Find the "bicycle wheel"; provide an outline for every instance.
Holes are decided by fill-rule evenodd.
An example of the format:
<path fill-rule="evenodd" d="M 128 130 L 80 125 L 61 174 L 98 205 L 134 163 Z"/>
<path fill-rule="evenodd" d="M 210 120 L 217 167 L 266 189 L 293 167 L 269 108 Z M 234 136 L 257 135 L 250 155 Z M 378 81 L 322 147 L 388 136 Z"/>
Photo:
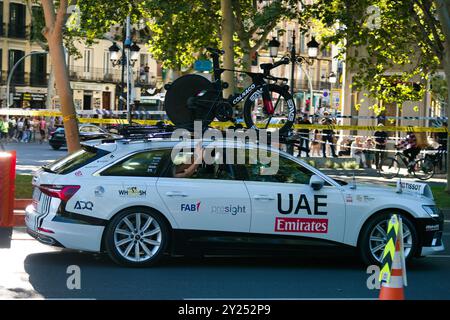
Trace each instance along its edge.
<path fill-rule="evenodd" d="M 214 117 L 214 110 L 215 102 L 217 99 L 217 94 L 214 94 L 212 83 L 204 77 L 197 75 L 189 74 L 176 79 L 170 86 L 166 93 L 165 97 L 164 108 L 169 119 L 173 122 L 176 127 L 185 129 L 192 131 L 194 127 L 194 121 L 202 121 L 203 127 L 207 127 Z M 209 102 L 205 104 L 205 108 L 190 109 L 188 106 L 188 98 L 195 97 L 201 92 L 207 92 L 202 96 Z"/>
<path fill-rule="evenodd" d="M 291 95 L 285 88 L 275 84 L 267 84 L 271 101 L 263 101 L 262 94 L 262 86 L 256 87 L 246 100 L 244 106 L 244 118 L 247 128 L 251 128 L 257 130 L 262 129 L 266 129 L 269 131 L 279 130 L 279 135 L 287 134 L 294 124 L 296 113 L 296 109 L 295 104 Z M 274 110 L 273 114 L 270 115 L 265 112 L 264 103 L 272 103 Z"/>
<path fill-rule="evenodd" d="M 382 161 L 380 168 L 379 167 L 378 172 L 383 178 L 390 179 L 391 179 L 398 176 L 400 169 L 400 164 L 395 158 L 389 157 Z"/>
<path fill-rule="evenodd" d="M 413 173 L 415 177 L 421 180 L 427 180 L 434 176 L 435 171 L 435 167 L 432 161 L 428 159 L 420 159 L 415 162 L 414 170 Z"/>

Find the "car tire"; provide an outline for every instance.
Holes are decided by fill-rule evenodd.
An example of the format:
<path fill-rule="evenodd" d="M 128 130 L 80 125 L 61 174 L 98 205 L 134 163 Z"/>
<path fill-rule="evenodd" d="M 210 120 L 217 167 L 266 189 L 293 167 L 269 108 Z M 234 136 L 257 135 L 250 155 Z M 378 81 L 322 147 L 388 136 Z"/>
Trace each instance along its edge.
<path fill-rule="evenodd" d="M 397 212 L 393 211 L 393 212 L 377 214 L 368 220 L 361 231 L 358 244 L 358 248 L 359 254 L 363 262 L 367 265 L 380 265 L 381 256 L 384 249 L 385 242 L 385 238 L 377 240 L 383 236 L 379 229 L 387 230 L 387 224 L 394 212 L 401 216 L 403 223 L 404 239 L 406 260 L 410 261 L 416 255 L 418 248 L 418 234 L 415 226 L 411 219 L 405 215 Z M 375 252 L 375 250 L 383 244 L 384 243 L 382 247 Z"/>
<path fill-rule="evenodd" d="M 105 248 L 108 254 L 113 261 L 120 265 L 130 267 L 142 267 L 154 265 L 160 260 L 166 251 L 169 241 L 170 229 L 165 220 L 159 213 L 151 209 L 138 207 L 127 209 L 119 213 L 111 220 L 106 229 L 105 238 Z"/>

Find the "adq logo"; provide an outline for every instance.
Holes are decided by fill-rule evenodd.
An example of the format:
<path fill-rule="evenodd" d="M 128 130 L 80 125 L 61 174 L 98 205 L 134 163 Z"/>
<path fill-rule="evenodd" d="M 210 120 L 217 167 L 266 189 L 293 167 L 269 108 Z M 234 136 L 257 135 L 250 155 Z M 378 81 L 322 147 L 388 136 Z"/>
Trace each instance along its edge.
<path fill-rule="evenodd" d="M 87 210 L 92 211 L 94 205 L 93 204 L 91 201 L 77 201 L 74 207 L 74 209 L 81 210 Z"/>

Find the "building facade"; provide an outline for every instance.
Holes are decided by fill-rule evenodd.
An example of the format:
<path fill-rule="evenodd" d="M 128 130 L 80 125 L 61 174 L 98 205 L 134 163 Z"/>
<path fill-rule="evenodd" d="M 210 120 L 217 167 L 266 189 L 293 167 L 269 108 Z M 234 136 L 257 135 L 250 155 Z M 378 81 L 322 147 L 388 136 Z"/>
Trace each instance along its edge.
<path fill-rule="evenodd" d="M 18 64 L 11 78 L 10 93 L 11 107 L 17 108 L 50 109 L 59 109 L 59 100 L 53 87 L 48 88 L 51 69 L 50 57 L 45 52 L 45 43 L 39 41 L 36 19 L 42 18 L 42 8 L 38 5 L 29 0 L 0 0 L 0 106 L 5 108 L 7 103 L 6 84 L 8 76 L 16 63 L 23 58 L 22 62 Z M 86 46 L 82 41 L 78 41 L 74 44 L 81 56 L 81 59 L 67 54 L 66 59 L 69 69 L 69 75 L 73 92 L 76 109 L 85 111 L 99 109 L 116 110 L 122 106 L 119 102 L 120 93 L 127 91 L 121 82 L 126 80 L 126 73 L 122 79 L 122 69 L 121 65 L 114 66 L 110 59 L 109 47 L 113 44 L 108 40 L 99 40 L 91 46 Z M 149 54 L 145 44 L 139 44 L 140 48 L 139 59 L 133 64 L 132 91 L 133 102 L 144 109 L 154 109 L 154 106 L 146 106 L 146 101 L 151 101 L 145 98 L 158 83 L 162 81 L 162 74 L 160 66 Z M 30 54 L 33 52 L 44 52 L 39 54 Z M 50 90 L 51 98 L 47 99 Z"/>

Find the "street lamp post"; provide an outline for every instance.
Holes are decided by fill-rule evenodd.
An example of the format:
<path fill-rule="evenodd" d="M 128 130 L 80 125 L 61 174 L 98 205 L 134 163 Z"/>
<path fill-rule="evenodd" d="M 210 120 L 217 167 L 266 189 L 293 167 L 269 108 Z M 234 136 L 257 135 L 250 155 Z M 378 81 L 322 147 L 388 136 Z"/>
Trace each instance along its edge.
<path fill-rule="evenodd" d="M 123 90 L 125 83 L 124 75 L 126 66 L 126 78 L 127 92 L 126 101 L 127 119 L 129 124 L 131 124 L 132 116 L 131 117 L 132 111 L 130 106 L 131 104 L 131 84 L 133 77 L 133 72 L 132 68 L 138 59 L 139 55 L 140 48 L 137 44 L 132 42 L 131 37 L 131 31 L 130 16 L 128 16 L 126 22 L 126 30 L 122 48 L 121 48 L 114 42 L 112 46 L 109 49 L 110 55 L 110 59 L 113 65 L 114 66 L 121 65 L 122 69 L 121 86 L 121 92 L 119 100 L 119 106 L 120 106 L 123 94 Z M 119 51 L 122 51 L 122 56 L 120 57 Z"/>
<path fill-rule="evenodd" d="M 313 59 L 317 59 L 318 53 L 319 43 L 316 41 L 314 35 L 312 38 L 307 44 L 308 51 L 308 55 L 309 59 L 302 56 L 298 56 L 296 50 L 296 39 L 295 30 L 293 30 L 292 40 L 292 44 L 290 52 L 290 60 L 292 65 L 291 70 L 291 82 L 290 80 L 291 95 L 294 96 L 295 90 L 295 68 L 297 63 L 301 65 L 303 63 L 310 65 L 314 63 Z M 278 50 L 281 43 L 274 37 L 268 42 L 268 45 L 271 58 L 276 58 L 278 55 Z M 310 76 L 306 73 L 310 89 L 310 94 L 311 104 L 312 106 L 313 94 L 313 89 L 311 80 Z"/>

